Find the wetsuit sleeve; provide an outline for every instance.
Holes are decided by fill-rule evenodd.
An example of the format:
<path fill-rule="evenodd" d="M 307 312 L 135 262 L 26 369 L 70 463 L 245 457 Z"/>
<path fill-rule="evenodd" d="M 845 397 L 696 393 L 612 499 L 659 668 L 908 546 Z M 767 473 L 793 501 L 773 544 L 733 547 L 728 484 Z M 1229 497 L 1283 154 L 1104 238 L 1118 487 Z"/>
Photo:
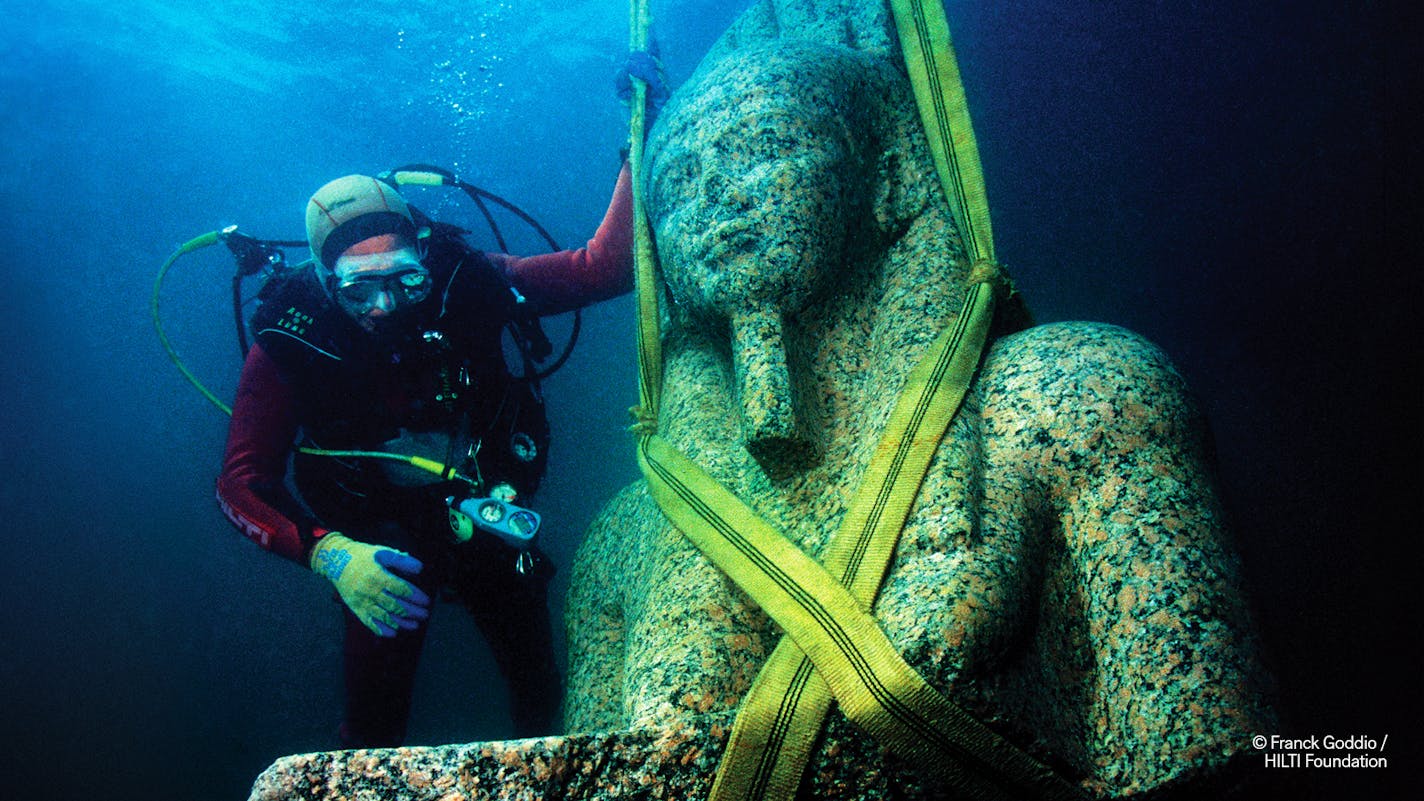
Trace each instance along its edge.
<path fill-rule="evenodd" d="M 544 315 L 558 314 L 629 292 L 633 288 L 632 223 L 632 201 L 630 172 L 626 162 L 619 175 L 611 202 L 597 231 L 584 248 L 528 257 L 518 257 L 505 254 L 488 254 L 492 262 L 503 268 L 513 285 Z"/>
<path fill-rule="evenodd" d="M 240 375 L 222 468 L 217 484 L 217 498 L 222 511 L 243 534 L 265 548 L 306 566 L 316 538 L 326 533 L 288 492 L 284 484 L 287 460 L 298 429 L 292 388 L 282 378 L 273 359 L 258 345 L 252 346 Z"/>

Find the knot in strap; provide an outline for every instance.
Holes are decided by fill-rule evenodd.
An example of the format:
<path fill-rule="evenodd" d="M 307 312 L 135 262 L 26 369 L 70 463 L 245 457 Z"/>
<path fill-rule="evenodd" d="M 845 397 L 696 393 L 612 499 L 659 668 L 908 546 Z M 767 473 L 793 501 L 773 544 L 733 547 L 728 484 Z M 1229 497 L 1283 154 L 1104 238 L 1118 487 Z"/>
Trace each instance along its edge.
<path fill-rule="evenodd" d="M 634 421 L 627 430 L 638 436 L 649 436 L 657 433 L 658 427 L 657 413 L 642 406 L 633 406 L 627 410 Z"/>
<path fill-rule="evenodd" d="M 994 260 L 986 258 L 980 258 L 975 261 L 970 269 L 968 284 L 988 283 L 992 285 L 998 297 L 1003 297 L 1005 293 L 1013 291 L 1013 283 L 1002 266 Z"/>
<path fill-rule="evenodd" d="M 971 267 L 967 283 L 971 287 L 981 283 L 988 284 L 992 287 L 997 304 L 997 317 L 992 335 L 997 336 L 1025 329 L 1034 325 L 1033 317 L 1016 285 L 1004 267 L 992 259 L 980 258 Z"/>

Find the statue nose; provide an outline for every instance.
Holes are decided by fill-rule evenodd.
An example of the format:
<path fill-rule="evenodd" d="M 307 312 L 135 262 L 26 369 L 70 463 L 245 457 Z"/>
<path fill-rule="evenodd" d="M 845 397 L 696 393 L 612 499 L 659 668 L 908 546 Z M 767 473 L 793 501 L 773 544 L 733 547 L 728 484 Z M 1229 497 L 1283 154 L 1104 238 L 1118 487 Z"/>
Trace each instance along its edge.
<path fill-rule="evenodd" d="M 773 307 L 731 314 L 734 374 L 746 448 L 771 478 L 784 477 L 807 467 L 815 458 L 814 442 L 806 430 L 802 414 L 798 410 L 786 353 L 781 312 Z"/>

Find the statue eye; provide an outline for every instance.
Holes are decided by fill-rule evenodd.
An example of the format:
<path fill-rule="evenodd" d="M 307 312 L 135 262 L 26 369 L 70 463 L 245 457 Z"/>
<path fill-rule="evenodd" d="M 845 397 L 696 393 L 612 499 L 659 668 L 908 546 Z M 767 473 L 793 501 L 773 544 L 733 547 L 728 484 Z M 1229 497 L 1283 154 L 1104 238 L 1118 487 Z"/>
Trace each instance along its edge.
<path fill-rule="evenodd" d="M 652 200 L 656 208 L 664 212 L 695 196 L 701 172 L 699 157 L 689 151 L 683 151 L 659 161 L 653 173 Z"/>
<path fill-rule="evenodd" d="M 799 143 L 793 133 L 783 126 L 764 127 L 757 130 L 750 139 L 749 149 L 758 159 L 775 159 L 784 158 L 793 154 L 798 147 Z"/>

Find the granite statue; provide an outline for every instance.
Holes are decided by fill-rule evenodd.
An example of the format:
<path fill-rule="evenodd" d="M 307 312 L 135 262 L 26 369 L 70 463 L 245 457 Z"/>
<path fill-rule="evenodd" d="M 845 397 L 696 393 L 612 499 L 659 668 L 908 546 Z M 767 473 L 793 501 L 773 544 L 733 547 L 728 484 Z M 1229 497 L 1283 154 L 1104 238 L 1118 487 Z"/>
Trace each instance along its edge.
<path fill-rule="evenodd" d="M 1251 735 L 1275 725 L 1240 575 L 1213 480 L 1210 438 L 1184 381 L 1161 350 L 1128 330 L 1097 323 L 1028 324 L 1009 302 L 968 394 L 931 462 L 872 613 L 908 662 L 948 697 L 1095 798 L 1218 791 L 1242 779 Z M 811 554 L 819 554 L 840 520 L 905 378 L 933 338 L 958 314 L 972 266 L 936 178 L 881 3 L 761 1 L 744 14 L 666 107 L 649 139 L 645 199 L 657 242 L 662 279 L 665 383 L 657 430 Z M 705 798 L 739 704 L 783 632 L 671 525 L 638 481 L 609 501 L 588 533 L 570 577 L 567 734 L 544 739 L 287 757 L 260 778 L 253 798 L 332 798 L 370 791 L 389 798 Z M 801 786 L 803 797 L 857 799 L 950 798 L 918 769 L 883 750 L 833 709 Z"/>

